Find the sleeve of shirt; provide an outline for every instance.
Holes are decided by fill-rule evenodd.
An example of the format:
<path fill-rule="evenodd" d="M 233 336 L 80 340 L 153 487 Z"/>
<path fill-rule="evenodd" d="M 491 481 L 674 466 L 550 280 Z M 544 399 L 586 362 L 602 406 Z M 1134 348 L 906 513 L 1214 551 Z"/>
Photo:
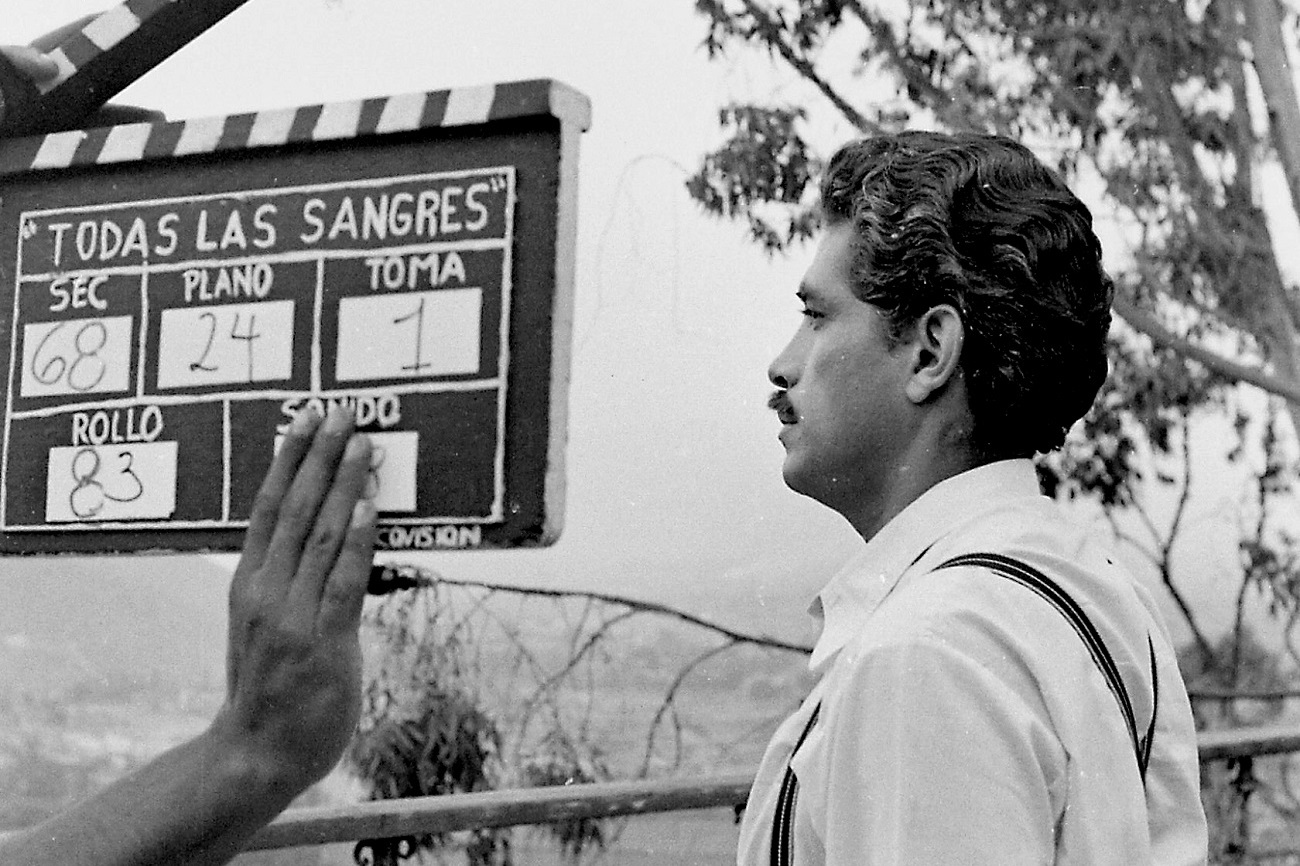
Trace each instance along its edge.
<path fill-rule="evenodd" d="M 824 783 L 799 788 L 800 803 L 824 847 L 827 866 L 901 866 L 909 864 L 1043 864 L 1053 862 L 1058 804 L 1064 802 L 1065 755 L 1027 676 L 991 640 L 975 638 L 975 647 L 962 648 L 946 637 L 923 637 L 870 649 L 853 662 L 850 675 L 828 704 L 819 748 L 809 749 L 810 777 Z"/>

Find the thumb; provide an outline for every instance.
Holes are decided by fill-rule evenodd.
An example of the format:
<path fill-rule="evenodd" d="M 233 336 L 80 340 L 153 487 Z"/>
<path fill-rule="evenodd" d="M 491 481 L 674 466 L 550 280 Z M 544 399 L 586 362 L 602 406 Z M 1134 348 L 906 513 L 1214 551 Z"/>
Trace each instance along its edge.
<path fill-rule="evenodd" d="M 17 71 L 35 83 L 50 81 L 58 77 L 60 70 L 56 60 L 34 48 L 27 46 L 0 46 L 0 51 Z"/>

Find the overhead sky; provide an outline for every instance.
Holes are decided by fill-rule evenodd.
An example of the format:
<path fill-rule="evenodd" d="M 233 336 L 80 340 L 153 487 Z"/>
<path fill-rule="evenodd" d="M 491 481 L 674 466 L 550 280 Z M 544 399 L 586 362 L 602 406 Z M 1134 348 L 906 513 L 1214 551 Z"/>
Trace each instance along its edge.
<path fill-rule="evenodd" d="M 573 366 L 571 374 L 565 527 L 560 542 L 548 550 L 392 555 L 453 577 L 619 593 L 676 604 L 723 621 L 789 636 L 811 635 L 804 604 L 859 542 L 842 519 L 784 489 L 776 423 L 766 408 L 766 366 L 798 324 L 794 291 L 811 249 L 773 260 L 745 241 L 740 227 L 704 218 L 683 190 L 686 172 L 718 139 L 716 109 L 729 100 L 779 95 L 785 99 L 818 98 L 758 60 L 710 62 L 699 44 L 705 28 L 688 0 L 253 0 L 124 92 L 117 100 L 162 109 L 171 120 L 532 78 L 556 78 L 584 92 L 593 104 L 593 122 L 581 145 Z M 3 40 L 19 43 L 108 5 L 98 0 L 6 0 Z M 96 560 L 94 568 L 112 592 L 165 593 L 184 570 L 184 556 Z M 3 563 L 7 597 L 22 598 L 24 563 Z M 1233 567 L 1229 550 L 1203 570 L 1209 576 Z M 98 588 L 85 580 L 84 605 L 93 610 Z M 1226 506 L 1216 499 L 1205 509 L 1212 517 Z M 217 564 L 229 571 L 235 558 L 220 557 Z M 829 127 L 828 140 L 850 133 Z"/>
<path fill-rule="evenodd" d="M 584 92 L 593 104 L 593 123 L 581 146 L 576 302 L 564 532 L 554 548 L 503 553 L 414 554 L 397 557 L 458 577 L 622 593 L 684 604 L 699 612 L 789 635 L 804 631 L 804 602 L 856 543 L 847 523 L 783 489 L 776 423 L 766 408 L 766 365 L 797 325 L 796 285 L 811 249 L 773 260 L 745 241 L 740 227 L 705 219 L 683 190 L 686 171 L 718 138 L 716 111 L 726 100 L 769 94 L 777 83 L 763 64 L 710 63 L 699 45 L 704 26 L 688 2 L 365 0 L 250 0 L 247 4 L 120 95 L 117 100 L 158 108 L 174 119 L 531 78 L 556 78 Z M 107 4 L 91 0 L 8 0 L 2 39 L 21 43 Z M 139 571 L 142 558 L 103 560 L 103 572 Z M 166 574 L 174 559 L 147 565 Z"/>

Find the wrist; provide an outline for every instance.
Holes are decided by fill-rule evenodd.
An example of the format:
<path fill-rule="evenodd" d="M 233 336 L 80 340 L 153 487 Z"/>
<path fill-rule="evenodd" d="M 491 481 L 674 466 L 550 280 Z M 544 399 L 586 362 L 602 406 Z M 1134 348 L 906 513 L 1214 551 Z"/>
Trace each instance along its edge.
<path fill-rule="evenodd" d="M 216 864 L 228 862 L 257 830 L 282 811 L 303 786 L 303 774 L 292 772 L 256 743 L 256 738 L 242 734 L 223 711 L 204 733 L 175 747 L 71 809 L 0 844 L 0 860 L 34 864 L 94 864 L 98 866 L 130 866 L 146 863 Z M 7 855 L 21 851 L 22 857 Z"/>
<path fill-rule="evenodd" d="M 289 761 L 277 750 L 268 747 L 255 736 L 231 723 L 227 712 L 223 708 L 205 733 L 201 736 L 212 772 L 210 778 L 218 786 L 218 790 L 235 792 L 241 802 L 264 813 L 268 819 L 281 811 L 303 790 L 316 780 L 307 778 L 300 767 Z"/>

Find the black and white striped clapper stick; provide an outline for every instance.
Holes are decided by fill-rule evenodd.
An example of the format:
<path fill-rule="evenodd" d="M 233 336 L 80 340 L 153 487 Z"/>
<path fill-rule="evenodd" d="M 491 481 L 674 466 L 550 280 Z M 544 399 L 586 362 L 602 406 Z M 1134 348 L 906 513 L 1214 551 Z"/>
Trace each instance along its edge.
<path fill-rule="evenodd" d="M 61 68 L 57 78 L 36 87 L 0 56 L 0 138 L 39 134 L 80 127 L 112 97 L 247 1 L 245 0 L 128 0 L 70 29 L 49 52 Z"/>

